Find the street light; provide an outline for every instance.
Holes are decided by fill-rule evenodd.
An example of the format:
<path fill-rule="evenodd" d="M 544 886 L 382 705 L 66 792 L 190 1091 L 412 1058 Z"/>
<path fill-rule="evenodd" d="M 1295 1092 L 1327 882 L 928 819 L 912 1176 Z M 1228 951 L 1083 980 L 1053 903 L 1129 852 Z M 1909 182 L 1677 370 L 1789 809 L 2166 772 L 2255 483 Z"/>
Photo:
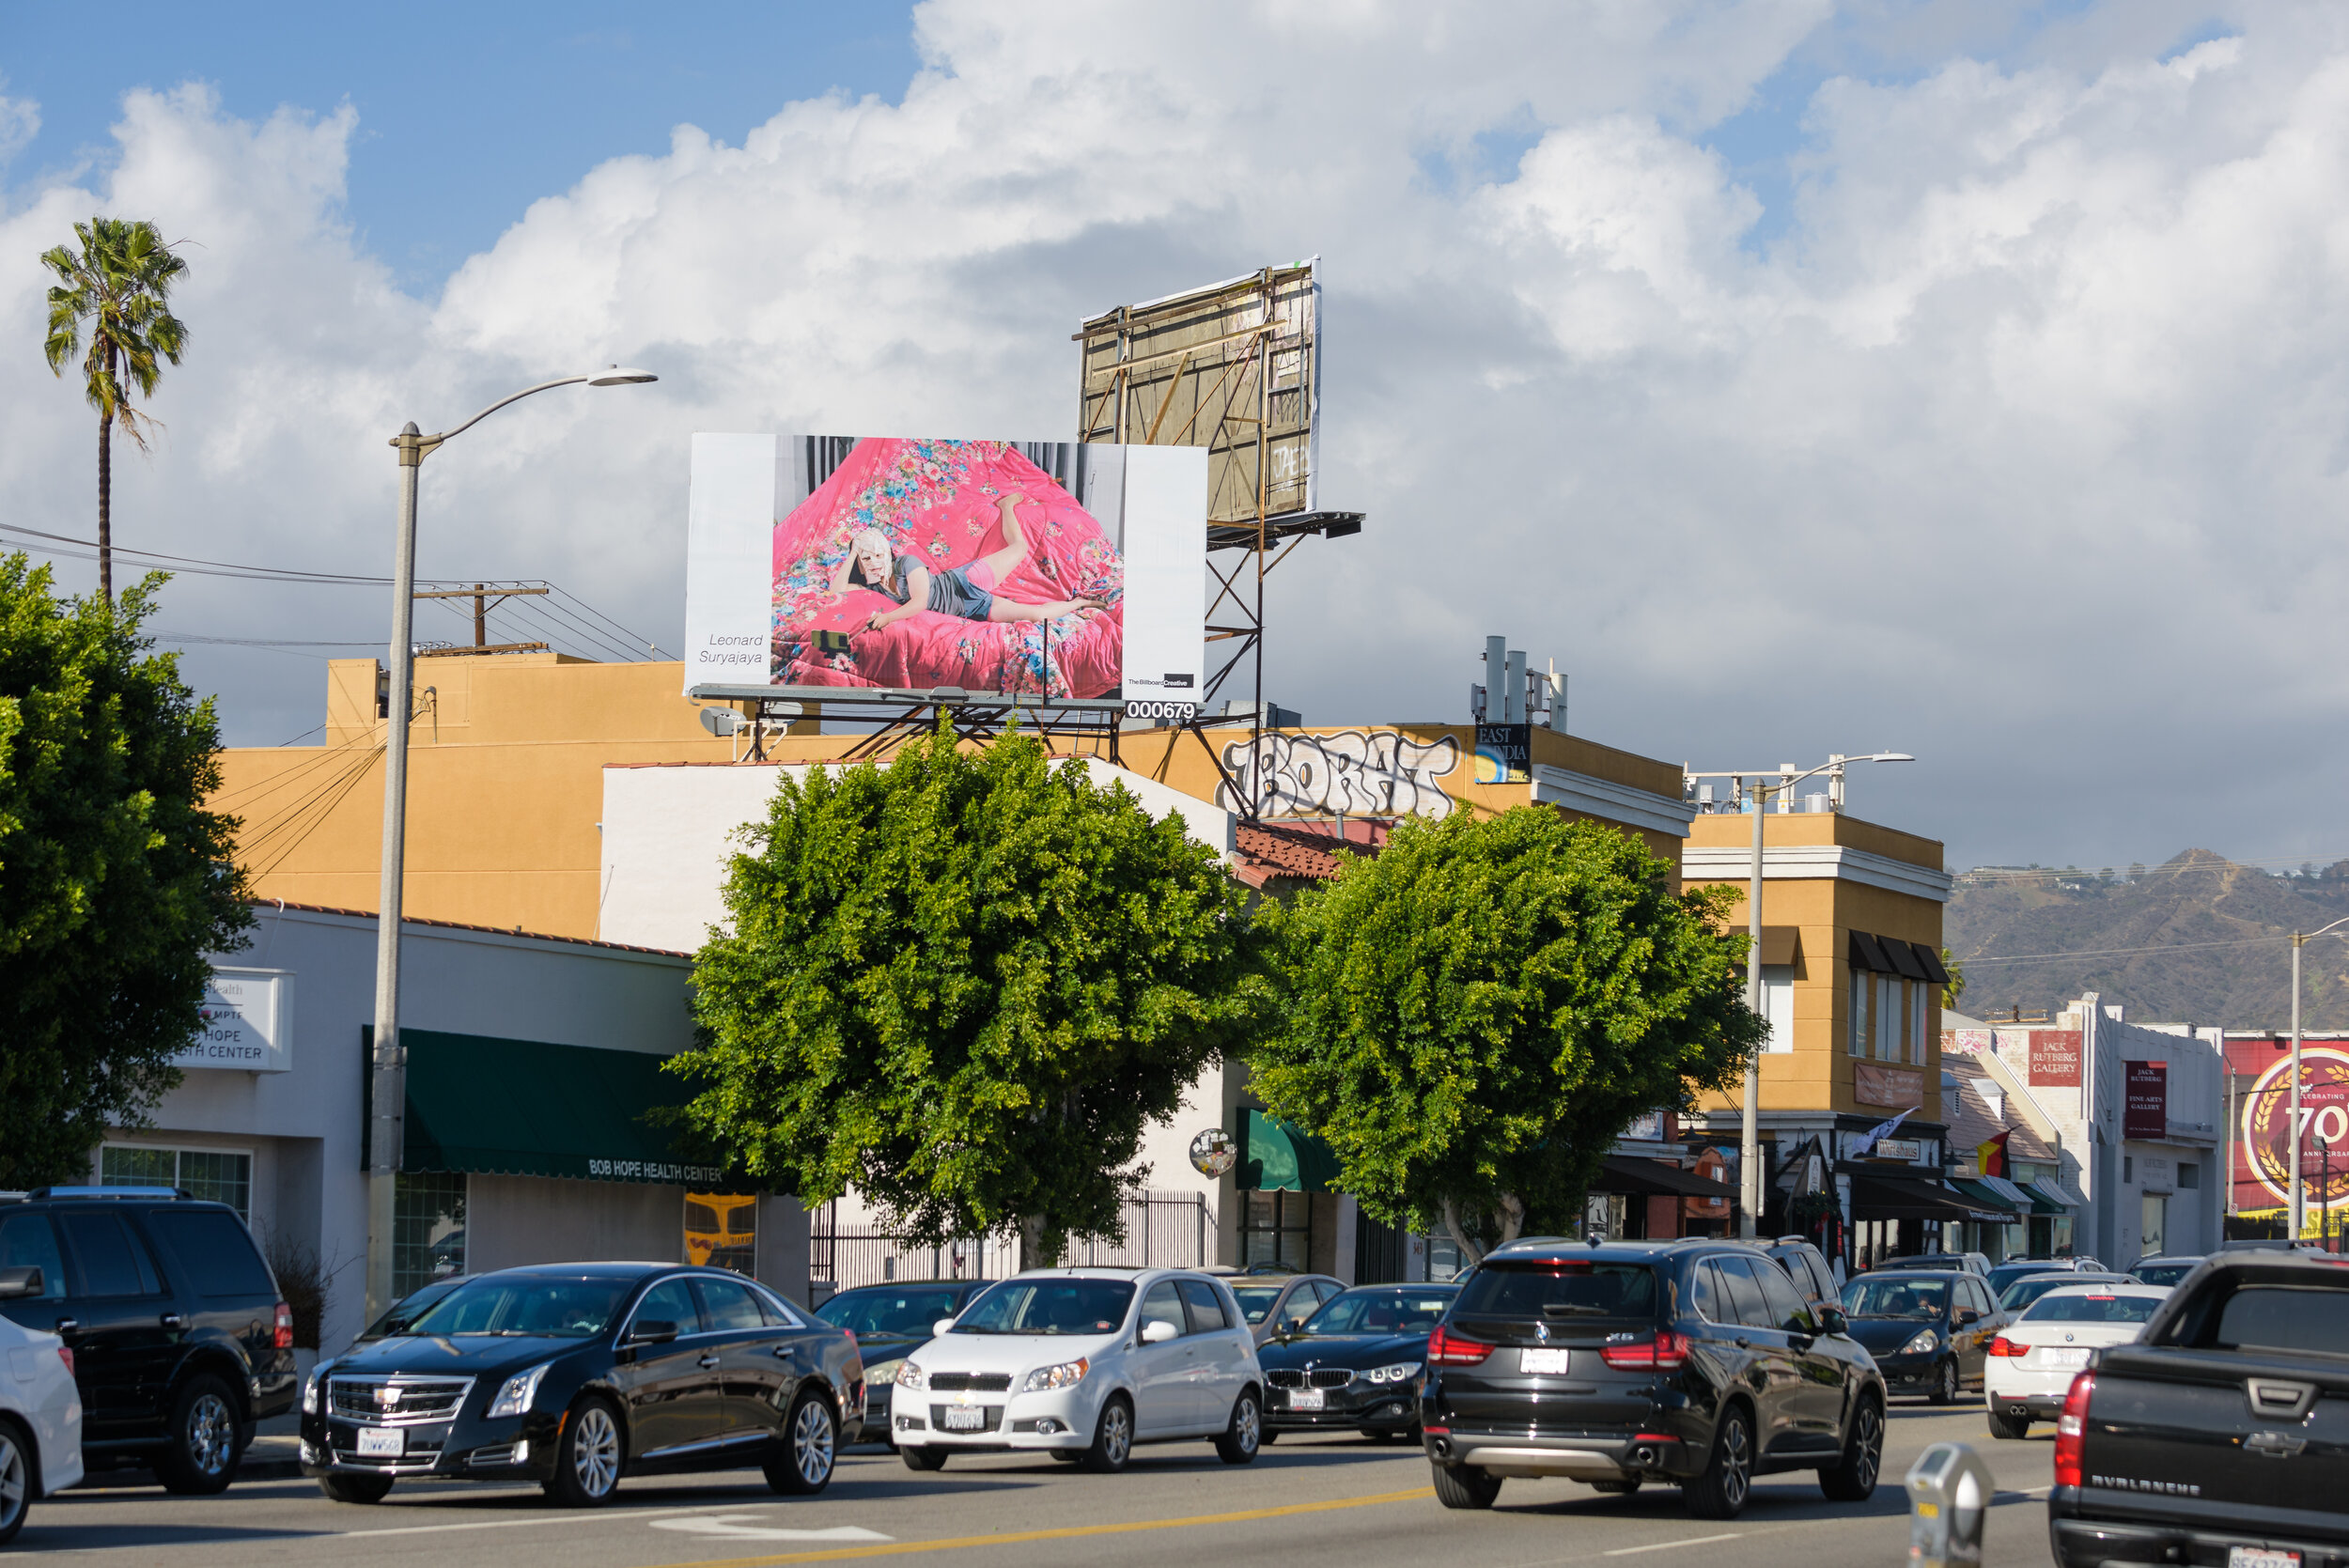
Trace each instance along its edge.
<path fill-rule="evenodd" d="M 545 381 L 501 399 L 443 433 L 424 436 L 412 420 L 389 443 L 397 450 L 401 480 L 393 588 L 393 630 L 389 648 L 386 758 L 375 1018 L 372 1045 L 367 1206 L 366 1314 L 370 1321 L 392 1306 L 395 1175 L 401 1160 L 405 1055 L 398 1043 L 399 939 L 402 916 L 406 770 L 412 696 L 413 568 L 420 464 L 439 446 L 501 408 L 538 392 L 571 384 L 608 386 L 653 382 L 659 378 L 647 371 L 613 365 L 604 370 Z"/>
<path fill-rule="evenodd" d="M 1752 774 L 1704 775 L 1756 779 L 1751 788 L 1753 826 L 1748 898 L 1750 938 L 1747 989 L 1748 1007 L 1759 1015 L 1763 1010 L 1761 966 L 1765 803 L 1773 787 L 1760 783 L 1765 770 L 1752 770 Z M 1762 1201 L 1758 1134 L 1759 1055 L 1749 1059 L 1744 1079 L 1740 1154 L 1740 1234 L 1745 1239 L 1756 1239 Z M 1830 773 L 1838 787 L 1834 793 L 1840 804 L 1842 773 L 1846 765 L 1864 762 L 1911 762 L 1914 755 L 1888 752 L 1857 756 L 1831 755 L 1827 762 L 1798 773 L 1791 763 L 1780 765 L 1775 791 L 1783 802 L 1797 784 L 1823 772 Z"/>
<path fill-rule="evenodd" d="M 2301 986 L 2301 949 L 2307 940 L 2331 932 L 2349 922 L 2347 916 L 2313 932 L 2292 934 L 2292 1024 L 2293 1047 L 2289 1121 L 2291 1130 L 2288 1212 L 2290 1219 L 2290 1242 L 2298 1242 L 2305 1221 L 2300 1149 L 2303 1134 L 2300 1109 L 2302 1064 Z"/>

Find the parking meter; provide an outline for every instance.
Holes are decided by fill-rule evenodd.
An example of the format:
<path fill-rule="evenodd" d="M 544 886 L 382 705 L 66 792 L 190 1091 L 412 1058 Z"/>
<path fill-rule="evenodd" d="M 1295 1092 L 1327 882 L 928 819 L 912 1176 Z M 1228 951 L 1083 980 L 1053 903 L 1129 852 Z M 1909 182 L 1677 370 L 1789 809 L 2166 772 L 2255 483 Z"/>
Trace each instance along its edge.
<path fill-rule="evenodd" d="M 1985 1515 L 1997 1487 L 1988 1466 L 1969 1446 L 1956 1443 L 1937 1443 L 1925 1450 L 1905 1477 L 1911 1506 L 1910 1568 L 1980 1568 Z"/>

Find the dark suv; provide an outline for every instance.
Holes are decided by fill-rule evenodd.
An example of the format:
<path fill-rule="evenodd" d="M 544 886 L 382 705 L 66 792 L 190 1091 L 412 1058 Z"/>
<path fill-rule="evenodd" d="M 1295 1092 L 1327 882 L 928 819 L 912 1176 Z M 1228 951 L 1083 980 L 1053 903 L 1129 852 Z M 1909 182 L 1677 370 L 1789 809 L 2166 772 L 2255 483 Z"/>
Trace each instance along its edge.
<path fill-rule="evenodd" d="M 1689 1509 L 1703 1518 L 1731 1518 L 1744 1508 L 1755 1474 L 1809 1467 L 1831 1500 L 1865 1501 L 1876 1486 L 1884 1432 L 1885 1388 L 1868 1353 L 1845 1334 L 1840 1311 L 1807 1307 L 1778 1265 L 1755 1247 L 1714 1240 L 1585 1244 L 1545 1240 L 1499 1247 L 1465 1279 L 1458 1297 L 1428 1343 L 1421 1417 L 1437 1494 L 1447 1508 L 1489 1508 L 1506 1477 L 1571 1477 L 1607 1492 L 1628 1493 L 1649 1481 L 1680 1484 Z"/>
<path fill-rule="evenodd" d="M 291 1314 L 246 1227 L 234 1210 L 167 1188 L 49 1188 L 0 1205 L 0 1270 L 34 1269 L 0 1305 L 0 1313 L 27 1327 L 59 1333 L 71 1352 L 83 1409 L 83 1454 L 88 1470 L 150 1466 L 167 1489 L 184 1494 L 214 1494 L 227 1487 L 257 1421 L 290 1409 L 296 1391 Z"/>

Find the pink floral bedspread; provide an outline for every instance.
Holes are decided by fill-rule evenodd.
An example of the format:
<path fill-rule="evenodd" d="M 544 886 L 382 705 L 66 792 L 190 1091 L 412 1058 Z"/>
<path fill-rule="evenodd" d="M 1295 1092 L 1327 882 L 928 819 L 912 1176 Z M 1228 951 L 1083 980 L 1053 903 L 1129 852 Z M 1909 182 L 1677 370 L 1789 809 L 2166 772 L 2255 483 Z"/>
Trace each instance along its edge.
<path fill-rule="evenodd" d="M 1121 680 L 1123 560 L 1096 520 L 1055 482 L 1007 442 L 871 439 L 859 442 L 840 467 L 773 531 L 770 669 L 779 684 L 1044 692 L 1062 697 L 1097 697 L 1114 691 Z M 1047 622 L 975 622 L 926 610 L 878 630 L 863 629 L 871 613 L 894 608 L 893 600 L 868 588 L 830 589 L 831 575 L 862 528 L 880 529 L 897 553 L 915 556 L 936 569 L 966 565 L 1003 546 L 998 499 L 1016 490 L 1029 498 L 1019 513 L 1032 552 L 992 590 L 1016 602 L 1047 603 L 1088 594 L 1108 599 L 1105 611 L 1073 613 Z M 1045 576 L 1039 562 L 1049 555 L 1057 579 Z"/>

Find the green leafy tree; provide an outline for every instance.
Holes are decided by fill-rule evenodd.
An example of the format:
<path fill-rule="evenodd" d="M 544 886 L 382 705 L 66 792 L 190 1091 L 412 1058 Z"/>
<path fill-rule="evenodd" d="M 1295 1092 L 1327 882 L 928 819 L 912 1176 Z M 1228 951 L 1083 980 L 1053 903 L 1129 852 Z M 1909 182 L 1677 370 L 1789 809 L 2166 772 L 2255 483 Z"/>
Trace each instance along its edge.
<path fill-rule="evenodd" d="M 1953 957 L 1950 949 L 1945 946 L 1940 950 L 1941 964 L 1949 978 L 1943 988 L 1942 1007 L 1953 1010 L 1958 1007 L 1967 984 L 1966 976 L 1961 963 Z"/>
<path fill-rule="evenodd" d="M 715 933 L 696 959 L 696 1011 L 706 1043 L 673 1064 L 698 1086 L 684 1119 L 717 1155 L 813 1205 L 858 1188 L 910 1239 L 1016 1232 L 1031 1264 L 1056 1260 L 1069 1236 L 1120 1235 L 1123 1200 L 1145 1178 L 1130 1168 L 1146 1125 L 1171 1120 L 1188 1085 L 1235 1044 L 1263 1009 L 1265 980 L 1252 970 L 1241 897 L 1214 851 L 1185 837 L 1178 816 L 1154 821 L 1123 788 L 1101 790 L 1077 764 L 1055 768 L 1035 739 L 1013 735 L 981 751 L 961 750 L 944 725 L 891 761 L 781 782 L 768 815 L 732 862 L 724 895 L 733 929 Z"/>
<path fill-rule="evenodd" d="M 151 654 L 137 631 L 163 578 L 157 573 L 124 594 L 119 609 L 93 599 L 57 599 L 47 567 L 33 568 L 22 553 L 0 558 L 0 1188 L 73 1178 L 110 1126 L 143 1126 L 159 1095 L 179 1080 L 167 1060 L 196 1036 L 209 969 L 206 953 L 233 950 L 253 918 L 231 860 L 234 819 L 202 808 L 219 780 L 215 714 L 179 680 L 175 656 Z"/>
<path fill-rule="evenodd" d="M 179 365 L 188 331 L 168 307 L 168 293 L 187 266 L 149 221 L 96 217 L 74 226 L 80 252 L 59 244 L 39 258 L 61 281 L 48 290 L 48 325 L 43 352 L 53 373 L 61 376 L 68 362 L 81 348 L 84 324 L 87 325 L 88 346 L 81 363 L 87 402 L 98 411 L 98 537 L 101 598 L 111 603 L 111 439 L 117 425 L 142 452 L 148 449 L 145 427 L 156 422 L 132 409 L 132 396 L 152 397 L 163 361 Z"/>
<path fill-rule="evenodd" d="M 1718 886 L 1670 893 L 1667 865 L 1624 831 L 1528 805 L 1489 817 L 1406 822 L 1375 859 L 1351 859 L 1331 885 L 1301 894 L 1291 910 L 1264 917 L 1287 996 L 1284 1026 L 1251 1054 L 1254 1088 L 1270 1113 L 1321 1135 L 1338 1157 L 1341 1184 L 1375 1219 L 1421 1231 L 1440 1224 L 1471 1258 L 1521 1234 L 1529 1219 L 1563 1229 L 1579 1224 L 1585 1191 L 1618 1135 L 1638 1115 L 1737 1081 L 1766 1026 L 1743 1001 L 1745 934 L 1721 930 L 1733 895 Z"/>

